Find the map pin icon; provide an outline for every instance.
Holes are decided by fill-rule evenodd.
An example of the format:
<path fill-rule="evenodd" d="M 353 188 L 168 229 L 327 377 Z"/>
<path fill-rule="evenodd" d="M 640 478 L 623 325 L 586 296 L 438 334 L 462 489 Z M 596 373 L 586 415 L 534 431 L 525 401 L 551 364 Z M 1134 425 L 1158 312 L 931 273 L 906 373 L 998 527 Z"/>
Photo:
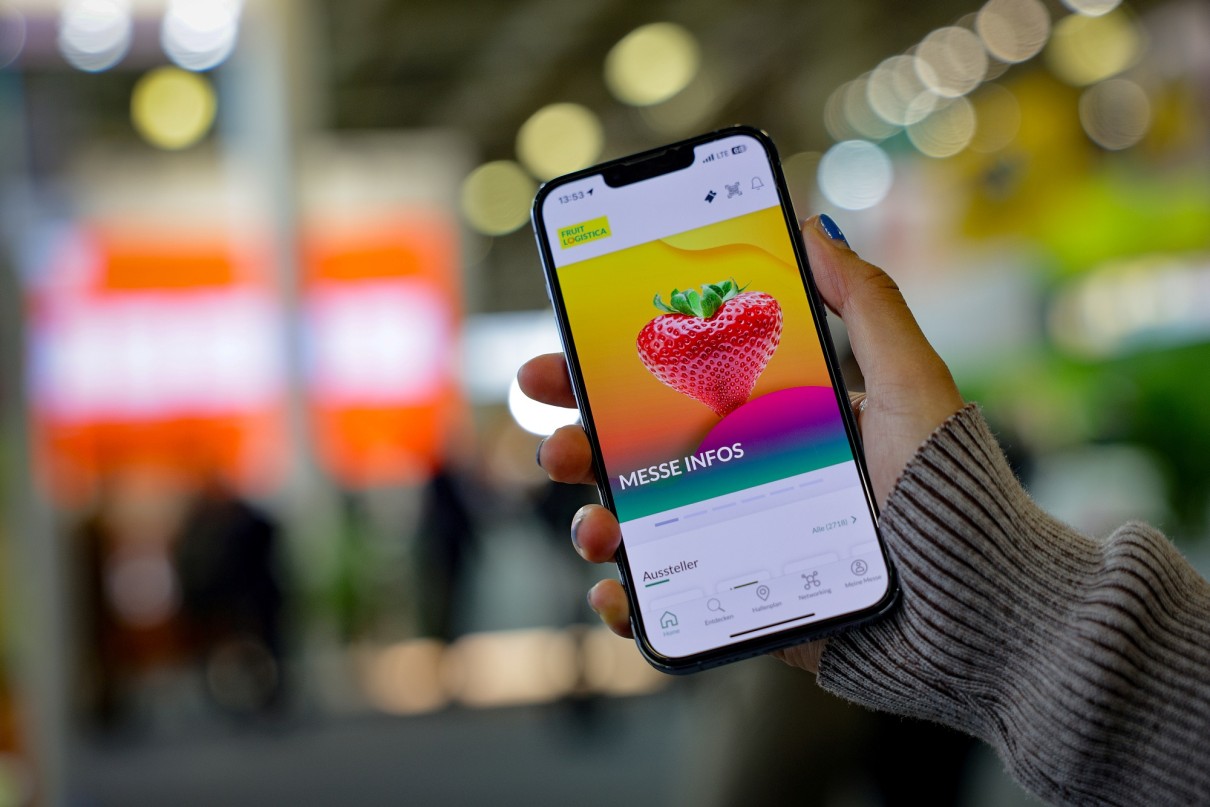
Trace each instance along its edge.
<path fill-rule="evenodd" d="M 769 587 L 765 585 L 758 586 L 758 588 L 756 593 L 761 600 L 767 600 L 770 595 L 770 591 Z"/>

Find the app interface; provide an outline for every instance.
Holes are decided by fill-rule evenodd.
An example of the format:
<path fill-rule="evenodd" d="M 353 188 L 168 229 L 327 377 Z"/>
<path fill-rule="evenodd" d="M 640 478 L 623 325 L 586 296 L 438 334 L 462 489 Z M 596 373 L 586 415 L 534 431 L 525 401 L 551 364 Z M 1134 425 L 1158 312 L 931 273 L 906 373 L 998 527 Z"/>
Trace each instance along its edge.
<path fill-rule="evenodd" d="M 562 185 L 543 200 L 542 218 L 621 529 L 632 581 L 648 640 L 658 653 L 677 658 L 861 610 L 881 600 L 889 580 L 819 340 L 767 157 L 760 142 L 745 134 L 698 145 L 692 167 L 614 189 L 598 175 Z"/>

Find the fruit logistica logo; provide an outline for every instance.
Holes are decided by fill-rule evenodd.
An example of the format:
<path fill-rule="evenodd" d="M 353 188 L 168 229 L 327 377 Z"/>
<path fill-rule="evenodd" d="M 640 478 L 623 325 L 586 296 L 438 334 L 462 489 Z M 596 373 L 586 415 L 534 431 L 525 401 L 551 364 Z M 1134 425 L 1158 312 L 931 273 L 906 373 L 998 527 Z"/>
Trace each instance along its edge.
<path fill-rule="evenodd" d="M 559 229 L 558 234 L 562 250 L 611 236 L 611 231 L 607 217 L 603 216 Z"/>

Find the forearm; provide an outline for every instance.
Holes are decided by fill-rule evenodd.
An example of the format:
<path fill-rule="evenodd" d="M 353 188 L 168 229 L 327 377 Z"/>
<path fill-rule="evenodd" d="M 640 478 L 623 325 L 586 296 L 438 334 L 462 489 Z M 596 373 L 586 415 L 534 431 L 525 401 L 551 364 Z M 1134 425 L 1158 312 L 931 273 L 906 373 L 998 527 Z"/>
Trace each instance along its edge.
<path fill-rule="evenodd" d="M 889 620 L 828 642 L 818 679 L 825 688 L 864 705 L 946 723 L 990 742 L 1025 787 L 1048 800 L 1080 803 L 1185 803 L 1210 801 L 1210 763 L 1204 744 L 1210 740 L 1210 588 L 1161 534 L 1143 525 L 1126 525 L 1105 541 L 1088 539 L 1044 514 L 1018 485 L 978 411 L 969 406 L 940 429 L 909 465 L 886 506 L 881 523 L 903 587 L 903 605 Z"/>

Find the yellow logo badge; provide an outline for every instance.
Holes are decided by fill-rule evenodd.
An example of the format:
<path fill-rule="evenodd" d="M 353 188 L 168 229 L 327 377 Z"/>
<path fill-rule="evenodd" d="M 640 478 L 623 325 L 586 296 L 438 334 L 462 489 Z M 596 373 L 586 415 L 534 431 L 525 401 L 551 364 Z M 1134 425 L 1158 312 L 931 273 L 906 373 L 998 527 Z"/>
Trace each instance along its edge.
<path fill-rule="evenodd" d="M 559 239 L 562 249 L 576 246 L 610 236 L 611 232 L 607 218 L 603 216 L 585 222 L 562 228 L 558 231 Z"/>

